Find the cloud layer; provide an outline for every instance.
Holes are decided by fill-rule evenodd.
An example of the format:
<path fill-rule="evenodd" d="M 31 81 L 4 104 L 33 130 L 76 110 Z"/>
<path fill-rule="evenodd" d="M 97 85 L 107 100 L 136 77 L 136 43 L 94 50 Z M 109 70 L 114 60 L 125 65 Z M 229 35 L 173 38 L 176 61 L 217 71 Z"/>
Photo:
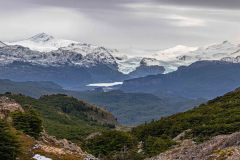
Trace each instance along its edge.
<path fill-rule="evenodd" d="M 57 37 L 66 38 L 89 43 L 93 43 L 114 48 L 127 48 L 131 47 L 135 48 L 156 49 L 171 47 L 179 44 L 193 46 L 206 44 L 226 40 L 239 41 L 240 33 L 240 0 L 145 0 L 54 0 L 43 0 L 39 1 L 33 0 L 0 0 L 0 18 L 1 22 L 0 29 L 0 40 L 5 41 L 11 41 L 28 37 L 39 32 L 45 32 Z"/>

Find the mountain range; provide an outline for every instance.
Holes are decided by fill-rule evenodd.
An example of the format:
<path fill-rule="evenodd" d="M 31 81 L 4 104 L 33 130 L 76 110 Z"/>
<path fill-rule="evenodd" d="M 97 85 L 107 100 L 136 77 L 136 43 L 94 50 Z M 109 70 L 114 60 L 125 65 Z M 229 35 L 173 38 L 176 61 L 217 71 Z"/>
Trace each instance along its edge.
<path fill-rule="evenodd" d="M 167 74 L 162 74 L 133 79 L 124 81 L 123 85 L 120 89 L 126 92 L 136 92 L 151 93 L 157 95 L 169 95 L 180 96 L 188 98 L 199 98 L 210 99 L 214 97 L 219 96 L 223 94 L 232 90 L 240 85 L 240 63 L 235 63 L 220 61 L 198 61 L 186 67 L 179 67 L 178 70 Z"/>
<path fill-rule="evenodd" d="M 126 50 L 124 52 L 95 45 L 82 43 L 70 40 L 58 39 L 45 33 L 41 33 L 28 39 L 16 42 L 7 42 L 1 43 L 0 50 L 0 73 L 1 79 L 8 79 L 16 82 L 6 80 L 2 82 L 3 85 L 2 92 L 13 91 L 36 97 L 46 94 L 59 93 L 63 93 L 80 98 L 84 97 L 87 100 L 98 105 L 102 105 L 115 114 L 119 119 L 121 123 L 128 124 L 135 124 L 153 119 L 173 113 L 185 110 L 192 106 L 207 99 L 210 99 L 223 94 L 239 86 L 240 64 L 238 63 L 240 46 L 227 41 L 205 47 L 190 47 L 179 45 L 173 48 L 162 50 L 152 51 L 143 56 L 139 55 L 135 56 L 131 55 L 125 56 Z M 111 89 L 117 89 L 121 91 L 108 92 L 104 93 L 102 89 L 98 88 L 100 92 L 90 92 L 85 90 L 99 87 L 95 83 L 105 83 L 120 84 L 116 87 L 108 87 Z M 139 113 L 139 118 L 131 118 L 137 114 L 135 110 L 140 107 Z M 146 109 L 150 106 L 152 107 L 152 112 Z M 86 92 L 74 92 L 68 90 L 84 91 Z M 40 81 L 40 85 L 33 83 L 37 83 L 33 81 Z M 45 87 L 50 85 L 54 87 Z"/>
<path fill-rule="evenodd" d="M 44 33 L 34 36 L 29 39 L 17 42 L 9 43 L 0 47 L 0 74 L 2 78 L 15 80 L 16 81 L 52 81 L 61 85 L 66 88 L 71 88 L 77 90 L 85 89 L 86 85 L 91 83 L 110 82 L 121 81 L 134 77 L 145 76 L 149 74 L 157 74 L 165 72 L 163 66 L 150 66 L 147 64 L 148 60 L 142 59 L 140 65 L 133 73 L 125 74 L 120 71 L 118 61 L 113 55 L 114 50 L 109 49 L 88 44 L 83 44 L 68 40 L 57 39 Z"/>
<path fill-rule="evenodd" d="M 238 62 L 240 54 L 240 45 L 231 43 L 227 41 L 225 41 L 219 44 L 215 44 L 202 47 L 191 47 L 180 45 L 171 48 L 160 50 L 143 51 L 129 49 L 123 50 L 111 49 L 90 44 L 81 43 L 71 40 L 59 39 L 45 33 L 40 33 L 28 39 L 14 42 L 4 42 L 10 46 L 15 45 L 29 48 L 28 55 L 23 55 L 19 52 L 15 55 L 14 59 L 8 56 L 7 62 L 15 60 L 20 57 L 25 59 L 21 61 L 34 63 L 34 64 L 55 66 L 59 65 L 68 64 L 87 67 L 97 66 L 99 64 L 103 64 L 124 74 L 128 74 L 138 69 L 140 66 L 151 67 L 161 66 L 157 73 L 166 73 L 174 71 L 180 66 L 189 65 L 197 61 L 206 60 L 216 60 Z M 146 76 L 154 73 L 149 73 L 144 72 Z M 30 51 L 36 51 L 31 53 Z"/>

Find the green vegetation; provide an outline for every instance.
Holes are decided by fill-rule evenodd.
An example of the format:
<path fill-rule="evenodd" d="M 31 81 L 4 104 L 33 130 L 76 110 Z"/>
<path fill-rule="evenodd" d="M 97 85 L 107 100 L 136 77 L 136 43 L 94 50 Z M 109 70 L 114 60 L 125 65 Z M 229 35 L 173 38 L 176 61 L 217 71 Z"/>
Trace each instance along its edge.
<path fill-rule="evenodd" d="M 222 134 L 229 134 L 235 132 L 240 131 L 240 92 L 238 89 L 237 91 L 229 93 L 223 96 L 210 101 L 209 102 L 186 112 L 177 114 L 167 117 L 165 117 L 157 121 L 152 121 L 152 122 L 143 124 L 132 129 L 132 131 L 124 134 L 126 134 L 133 139 L 132 144 L 130 148 L 125 155 L 128 155 L 128 159 L 143 159 L 143 157 L 150 157 L 156 155 L 169 149 L 177 143 L 171 140 L 181 133 L 189 129 L 190 129 L 183 138 L 191 138 L 197 142 L 200 143 L 214 136 Z M 106 133 L 96 137 L 87 143 L 87 147 L 91 153 L 97 156 L 100 152 L 102 154 L 106 157 L 105 159 L 121 159 L 122 152 L 119 152 L 123 146 L 126 142 L 122 136 L 116 136 L 120 138 L 115 141 L 114 139 L 114 135 L 122 134 L 113 132 L 106 134 Z M 143 142 L 143 147 L 142 145 L 143 152 L 139 153 L 136 151 L 139 149 L 136 144 L 136 142 Z M 114 144 L 114 146 L 120 146 L 119 148 L 115 148 L 110 144 Z"/>
<path fill-rule="evenodd" d="M 173 145 L 177 143 L 175 142 L 167 136 L 158 137 L 154 137 L 150 136 L 148 137 L 147 137 L 144 143 L 144 148 L 145 154 L 149 156 L 153 156 L 165 151 L 171 147 Z"/>
<path fill-rule="evenodd" d="M 137 158 L 133 156 L 136 155 L 136 150 L 134 150 L 137 144 L 138 143 L 136 138 L 132 135 L 130 133 L 118 131 L 106 131 L 108 132 L 104 132 L 100 135 L 98 135 L 92 139 L 88 140 L 85 144 L 85 148 L 90 152 L 95 155 L 102 158 L 110 160 L 111 159 L 116 159 L 123 160 L 130 159 L 132 160 Z"/>
<path fill-rule="evenodd" d="M 33 111 L 29 111 L 24 113 L 20 112 L 13 113 L 12 117 L 13 119 L 13 125 L 17 130 L 21 130 L 22 131 L 26 134 L 31 136 L 35 138 L 38 138 L 43 129 L 42 126 L 42 122 L 38 115 Z"/>
<path fill-rule="evenodd" d="M 86 92 L 75 92 L 67 93 L 73 96 L 87 101 L 106 108 L 112 113 L 117 116 L 118 120 L 121 124 L 127 125 L 134 126 L 147 122 L 151 121 L 153 119 L 159 119 L 159 117 L 171 115 L 178 112 L 185 111 L 193 107 L 198 105 L 202 102 L 204 102 L 207 100 L 199 99 L 194 99 L 194 100 L 181 97 L 177 97 L 168 95 L 160 95 L 159 97 L 152 94 L 142 93 L 127 93 L 117 90 L 106 92 L 92 92 L 94 91 Z"/>
<path fill-rule="evenodd" d="M 17 156 L 20 151 L 20 146 L 14 133 L 6 123 L 1 120 L 0 121 L 0 159 L 9 160 L 15 160 Z"/>
<path fill-rule="evenodd" d="M 5 95 L 13 99 L 23 106 L 26 110 L 30 109 L 36 111 L 40 115 L 42 120 L 43 126 L 48 133 L 57 137 L 58 138 L 65 138 L 75 142 L 79 143 L 83 142 L 83 139 L 91 133 L 101 131 L 107 130 L 110 128 L 114 128 L 117 123 L 115 118 L 109 113 L 101 109 L 82 101 L 80 101 L 72 97 L 67 96 L 62 94 L 47 96 L 43 96 L 38 99 L 36 99 L 19 94 L 7 94 Z M 20 119 L 27 119 L 26 115 L 19 114 L 13 118 L 17 120 Z M 18 124 L 16 121 L 16 127 L 20 126 L 22 128 L 24 124 Z M 27 131 L 22 129 L 23 131 Z"/>
<path fill-rule="evenodd" d="M 181 113 L 161 119 L 157 121 L 154 121 L 148 124 L 141 125 L 133 129 L 132 133 L 140 140 L 145 141 L 149 136 L 156 137 L 167 136 L 171 139 L 186 130 L 191 129 L 186 136 L 186 138 L 193 138 L 196 142 L 201 142 L 210 138 L 211 137 L 221 134 L 229 134 L 240 130 L 240 91 L 236 91 L 225 95 L 225 96 L 217 98 L 208 102 L 207 104 L 203 104 L 198 107 L 183 113 Z"/>
<path fill-rule="evenodd" d="M 116 121 L 112 115 L 101 109 L 87 103 L 65 95 L 60 94 L 58 95 L 44 96 L 38 99 L 35 99 L 21 95 L 17 95 L 7 94 L 9 97 L 14 99 L 22 105 L 25 109 L 37 111 L 40 115 L 43 121 L 43 125 L 50 134 L 58 137 L 59 138 L 66 138 L 82 145 L 88 152 L 93 154 L 97 157 L 108 160 L 139 160 L 156 155 L 169 149 L 177 143 L 172 139 L 181 133 L 188 130 L 183 138 L 190 138 L 200 143 L 214 136 L 222 134 L 229 134 L 235 132 L 240 131 L 240 89 L 222 96 L 210 101 L 186 112 L 177 114 L 167 117 L 162 118 L 158 121 L 154 121 L 140 125 L 127 132 L 113 130 L 110 128 L 114 128 Z M 30 116 L 28 112 L 24 113 L 17 113 L 13 114 L 13 123 L 16 128 L 30 135 L 34 136 L 31 129 L 29 133 L 30 124 L 26 122 Z M 88 135 L 99 131 L 101 134 L 90 138 L 86 139 Z M 35 132 L 36 127 L 33 127 Z"/>

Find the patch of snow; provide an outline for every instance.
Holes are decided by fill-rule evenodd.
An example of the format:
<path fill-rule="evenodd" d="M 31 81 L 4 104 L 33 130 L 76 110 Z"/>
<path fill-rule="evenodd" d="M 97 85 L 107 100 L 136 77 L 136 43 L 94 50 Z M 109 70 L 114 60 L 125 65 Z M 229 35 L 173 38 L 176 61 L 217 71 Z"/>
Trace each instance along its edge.
<path fill-rule="evenodd" d="M 53 160 L 50 158 L 48 158 L 44 156 L 38 155 L 40 154 L 35 154 L 33 157 L 33 159 L 38 160 Z"/>
<path fill-rule="evenodd" d="M 111 83 L 99 83 L 89 84 L 85 86 L 92 87 L 110 87 L 118 85 L 122 85 L 124 83 L 122 82 L 115 82 Z"/>

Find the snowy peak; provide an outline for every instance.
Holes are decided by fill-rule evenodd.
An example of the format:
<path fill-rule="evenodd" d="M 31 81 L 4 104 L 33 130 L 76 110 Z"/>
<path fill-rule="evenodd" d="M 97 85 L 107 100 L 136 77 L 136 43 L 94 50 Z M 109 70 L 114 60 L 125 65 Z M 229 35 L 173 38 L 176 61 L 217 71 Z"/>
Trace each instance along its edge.
<path fill-rule="evenodd" d="M 6 46 L 6 44 L 0 41 L 0 47 L 2 47 Z"/>
<path fill-rule="evenodd" d="M 45 33 L 41 33 L 39 34 L 38 34 L 34 36 L 29 39 L 30 40 L 34 42 L 46 42 L 51 40 L 55 38 L 54 37 Z"/>
<path fill-rule="evenodd" d="M 56 50 L 57 50 L 62 47 L 66 47 L 71 44 L 74 43 L 78 43 L 78 42 L 70 40 L 60 39 L 55 38 L 52 36 L 45 33 L 40 33 L 28 39 L 26 39 L 21 41 L 6 43 L 9 45 L 19 45 L 30 48 L 32 50 L 38 51 L 41 52 L 50 52 Z"/>

